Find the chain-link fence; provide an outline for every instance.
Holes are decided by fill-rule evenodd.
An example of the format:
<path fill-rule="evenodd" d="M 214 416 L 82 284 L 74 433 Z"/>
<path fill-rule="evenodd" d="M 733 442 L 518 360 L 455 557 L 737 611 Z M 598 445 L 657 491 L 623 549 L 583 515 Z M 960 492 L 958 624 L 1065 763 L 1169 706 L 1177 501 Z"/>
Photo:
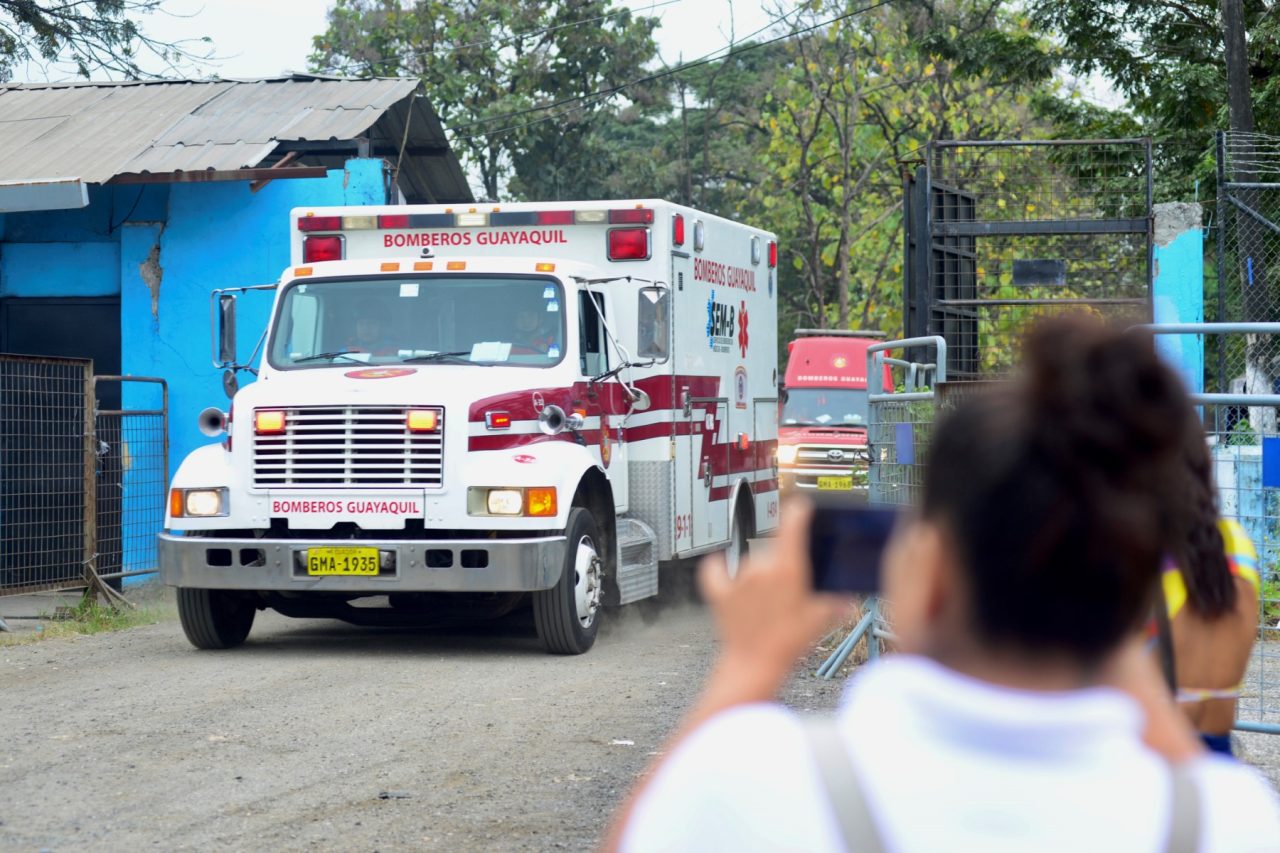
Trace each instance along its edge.
<path fill-rule="evenodd" d="M 88 360 L 11 355 L 0 355 L 0 594 L 57 588 L 83 582 L 85 565 L 94 551 L 94 511 L 93 476 L 91 464 L 88 393 L 93 363 Z"/>
<path fill-rule="evenodd" d="M 1221 132 L 1217 138 L 1218 198 L 1217 259 L 1218 285 L 1216 295 L 1206 306 L 1207 318 L 1221 322 L 1280 322 L 1280 213 L 1280 138 L 1257 133 Z M 1270 336 L 1214 336 L 1206 341 L 1207 388 L 1217 392 L 1247 394 L 1275 394 L 1280 376 L 1280 341 Z M 1275 429 L 1275 410 L 1261 409 L 1253 413 L 1253 420 L 1264 419 L 1257 427 Z"/>
<path fill-rule="evenodd" d="M 93 377 L 90 360 L 2 354 L 0 358 L 0 596 L 83 586 L 96 576 L 112 580 L 156 570 L 155 536 L 163 527 L 167 475 L 167 394 L 163 380 L 126 377 Z M 123 383 L 125 404 L 119 410 L 97 410 L 95 400 L 100 382 Z"/>
<path fill-rule="evenodd" d="M 1151 267 L 1152 151 L 1149 139 L 1109 140 L 995 141 L 939 141 L 930 145 L 926 166 L 918 170 L 908 187 L 906 271 L 906 335 L 941 334 L 952 351 L 948 368 L 954 381 L 999 377 L 1012 368 L 1018 335 L 1036 318 L 1065 310 L 1084 310 L 1143 323 L 1150 318 Z"/>

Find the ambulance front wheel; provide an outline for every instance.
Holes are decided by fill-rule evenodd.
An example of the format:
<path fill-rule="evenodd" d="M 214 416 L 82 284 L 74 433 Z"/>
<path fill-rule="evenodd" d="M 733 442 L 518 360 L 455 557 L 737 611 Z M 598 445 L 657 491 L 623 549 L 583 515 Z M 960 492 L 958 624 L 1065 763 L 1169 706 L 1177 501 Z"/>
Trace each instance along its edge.
<path fill-rule="evenodd" d="M 256 606 L 244 593 L 222 590 L 179 588 L 177 592 L 177 602 L 180 619 L 184 632 L 193 646 L 200 649 L 226 649 L 238 646 L 244 642 L 250 632 L 256 613 Z"/>
<path fill-rule="evenodd" d="M 600 538 L 598 525 L 587 509 L 575 506 L 570 512 L 566 529 L 566 550 L 559 581 L 551 589 L 534 592 L 532 596 L 534 618 L 537 634 L 547 651 L 556 654 L 582 654 L 590 649 L 596 638 L 603 592 L 604 559 L 597 548 Z"/>

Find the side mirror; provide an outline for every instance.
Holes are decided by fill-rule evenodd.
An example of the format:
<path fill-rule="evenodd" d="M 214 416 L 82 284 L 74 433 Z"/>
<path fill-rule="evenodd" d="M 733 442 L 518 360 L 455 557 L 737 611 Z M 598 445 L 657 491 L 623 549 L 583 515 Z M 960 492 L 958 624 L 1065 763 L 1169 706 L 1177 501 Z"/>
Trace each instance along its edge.
<path fill-rule="evenodd" d="M 235 310 L 236 296 L 226 293 L 218 295 L 218 357 L 224 366 L 232 366 L 236 364 L 236 333 Z"/>
<path fill-rule="evenodd" d="M 639 388 L 630 387 L 626 389 L 630 399 L 630 406 L 632 411 L 639 412 L 648 411 L 651 407 L 651 400 L 648 394 Z"/>

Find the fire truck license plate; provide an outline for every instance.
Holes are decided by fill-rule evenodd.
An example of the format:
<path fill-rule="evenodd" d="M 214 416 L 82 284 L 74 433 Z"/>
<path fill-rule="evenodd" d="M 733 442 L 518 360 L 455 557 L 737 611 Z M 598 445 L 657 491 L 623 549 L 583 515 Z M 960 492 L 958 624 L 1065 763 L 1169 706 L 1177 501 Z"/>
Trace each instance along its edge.
<path fill-rule="evenodd" d="M 819 476 L 817 479 L 817 486 L 819 490 L 853 490 L 853 480 L 852 476 Z"/>
<path fill-rule="evenodd" d="M 379 566 L 379 553 L 376 548 L 354 547 L 314 547 L 307 550 L 307 575 L 377 575 Z"/>

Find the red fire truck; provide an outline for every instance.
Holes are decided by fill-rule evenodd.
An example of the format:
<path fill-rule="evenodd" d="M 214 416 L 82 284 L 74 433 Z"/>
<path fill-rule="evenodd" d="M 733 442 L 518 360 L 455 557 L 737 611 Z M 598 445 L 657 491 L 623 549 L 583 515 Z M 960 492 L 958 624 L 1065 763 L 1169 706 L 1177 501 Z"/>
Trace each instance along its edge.
<path fill-rule="evenodd" d="M 799 329 L 790 345 L 779 427 L 778 466 L 782 490 L 799 489 L 847 491 L 866 489 L 869 466 L 867 439 L 869 413 L 867 382 L 867 349 L 885 336 L 883 332 Z M 890 386 L 886 368 L 886 388 Z"/>

